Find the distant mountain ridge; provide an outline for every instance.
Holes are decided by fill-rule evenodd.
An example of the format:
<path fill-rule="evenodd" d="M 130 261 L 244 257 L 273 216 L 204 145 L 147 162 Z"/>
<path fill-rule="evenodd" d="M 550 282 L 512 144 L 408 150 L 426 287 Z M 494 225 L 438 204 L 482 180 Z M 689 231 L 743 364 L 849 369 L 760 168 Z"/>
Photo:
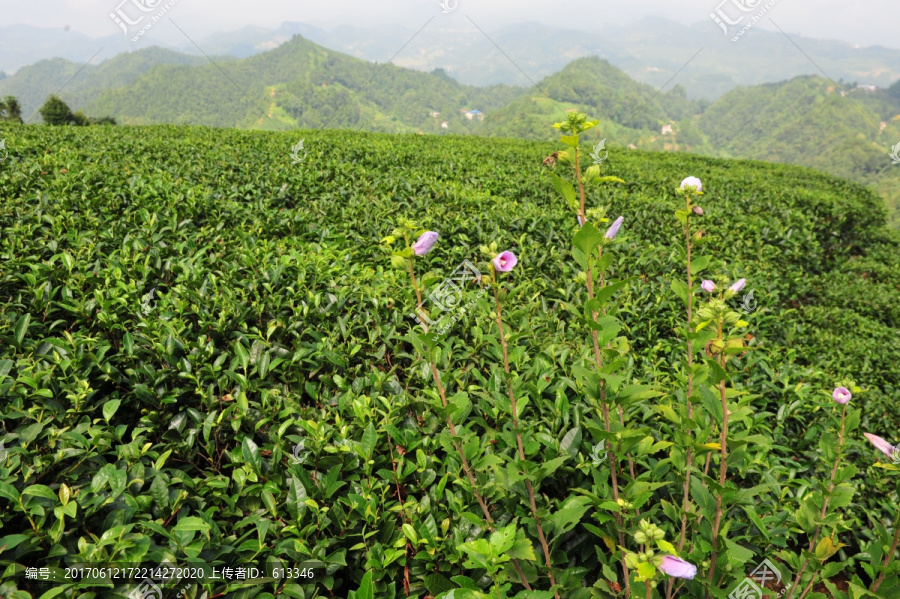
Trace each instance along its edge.
<path fill-rule="evenodd" d="M 676 73 L 689 98 L 714 100 L 738 86 L 782 81 L 809 74 L 820 74 L 819 66 L 834 79 L 886 87 L 900 77 L 900 49 L 876 47 L 858 48 L 844 42 L 791 36 L 791 41 L 781 34 L 752 28 L 738 43 L 732 43 L 711 20 L 688 26 L 659 17 L 647 17 L 638 22 L 589 31 L 554 27 L 535 22 L 522 22 L 487 32 L 490 39 L 473 27 L 454 29 L 436 20 L 394 59 L 394 64 L 426 72 L 441 68 L 460 83 L 479 86 L 498 84 L 523 85 L 557 72 L 574 59 L 587 56 L 604 58 L 636 80 L 660 88 Z M 197 41 L 206 54 L 244 58 L 274 49 L 298 34 L 321 46 L 373 62 L 385 62 L 401 48 L 400 39 L 412 39 L 416 29 L 394 26 L 356 27 L 345 25 L 328 30 L 299 22 L 285 22 L 273 29 L 251 26 L 234 31 L 213 34 Z M 134 44 L 117 34 L 94 40 L 74 31 L 17 26 L 0 27 L 0 69 L 9 72 L 44 59 L 61 57 L 82 64 L 102 48 L 97 60 L 145 48 L 151 43 L 189 55 L 201 55 L 195 46 L 176 32 L 160 30 Z M 815 59 L 815 64 L 794 47 L 795 42 Z"/>
<path fill-rule="evenodd" d="M 473 133 L 481 122 L 464 114 L 466 110 L 492 111 L 506 104 L 522 92 L 520 88 L 503 85 L 484 88 L 464 85 L 447 78 L 390 65 L 378 65 L 324 48 L 298 36 L 272 50 L 241 59 L 231 59 L 218 65 L 227 71 L 227 77 L 208 61 L 196 66 L 157 64 L 128 85 L 103 91 L 86 103 L 83 110 L 88 114 L 113 115 L 124 124 L 179 123 L 242 128 L 348 128 L 388 132 Z"/>

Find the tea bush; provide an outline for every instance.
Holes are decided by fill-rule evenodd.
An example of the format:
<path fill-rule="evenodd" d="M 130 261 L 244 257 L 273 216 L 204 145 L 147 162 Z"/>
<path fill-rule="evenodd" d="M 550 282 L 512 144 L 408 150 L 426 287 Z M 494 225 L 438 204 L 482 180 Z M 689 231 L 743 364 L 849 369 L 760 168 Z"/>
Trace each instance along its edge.
<path fill-rule="evenodd" d="M 679 555 L 700 569 L 694 580 L 655 593 L 723 597 L 764 557 L 779 565 L 797 598 L 815 574 L 809 597 L 900 597 L 895 563 L 871 594 L 892 539 L 897 497 L 890 464 L 880 469 L 862 431 L 890 436 L 900 419 L 895 403 L 900 385 L 900 237 L 887 229 L 881 200 L 859 185 L 798 167 L 670 154 L 611 152 L 601 172 L 623 180 L 588 189 L 586 217 L 597 225 L 622 214 L 625 222 L 605 257 L 606 282 L 626 281 L 604 307 L 616 318 L 614 387 L 632 390 L 607 426 L 597 395 L 585 281 L 587 252 L 571 249 L 578 226 L 542 161 L 561 145 L 508 140 L 303 131 L 307 157 L 295 165 L 289 152 L 298 140 L 286 134 L 180 127 L 56 128 L 3 124 L 9 157 L 0 164 L 0 336 L 0 414 L 4 446 L 0 465 L 0 595 L 11 597 L 126 597 L 135 585 L 109 581 L 49 583 L 25 578 L 25 568 L 95 563 L 315 564 L 314 577 L 258 583 L 182 581 L 188 597 L 388 597 L 518 593 L 575 598 L 625 596 L 624 561 L 645 559 L 651 540 L 676 544 L 681 533 L 685 436 L 684 305 L 672 285 L 685 277 L 677 185 L 690 174 L 704 181 L 692 227 L 703 229 L 707 272 L 729 282 L 744 277 L 755 302 L 741 333 L 749 350 L 729 358 L 728 486 L 719 488 L 715 442 L 718 393 L 697 398 L 696 470 L 690 488 L 688 541 Z M 492 292 L 470 281 L 460 295 L 465 309 L 441 337 L 421 337 L 412 316 L 418 301 L 406 268 L 393 268 L 382 239 L 406 222 L 441 234 L 432 251 L 414 258 L 418 286 L 432 292 L 466 259 L 486 276 L 494 253 L 509 248 L 519 264 L 497 281 L 510 373 L 507 377 Z M 845 378 L 860 386 L 843 416 L 829 394 Z M 707 583 L 713 540 L 720 538 L 717 580 Z M 724 530 L 711 533 L 717 498 L 725 505 Z M 631 595 L 653 591 L 632 566 Z M 612 501 L 611 464 L 617 464 L 622 504 Z M 508 393 L 518 398 L 519 426 L 513 428 Z M 476 490 L 495 522 L 486 521 Z M 447 406 L 434 382 L 438 371 Z M 710 454 L 710 477 L 700 473 Z"/>

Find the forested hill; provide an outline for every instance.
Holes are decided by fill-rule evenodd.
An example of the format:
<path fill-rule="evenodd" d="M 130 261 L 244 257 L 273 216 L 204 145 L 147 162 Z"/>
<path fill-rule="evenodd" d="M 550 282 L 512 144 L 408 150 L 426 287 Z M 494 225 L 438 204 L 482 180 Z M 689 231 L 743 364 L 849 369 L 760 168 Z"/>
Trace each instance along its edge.
<path fill-rule="evenodd" d="M 58 94 L 71 106 L 83 108 L 92 102 L 105 91 L 117 89 L 132 83 L 155 66 L 163 64 L 188 66 L 209 63 L 205 57 L 189 55 L 157 47 L 153 47 L 132 52 L 120 54 L 97 65 L 79 64 L 60 58 L 45 60 L 19 70 L 15 75 L 0 80 L 0 97 L 15 95 L 20 101 L 25 119 L 31 118 L 51 94 Z M 230 60 L 228 57 L 214 57 L 218 61 Z"/>
<path fill-rule="evenodd" d="M 209 63 L 196 67 L 167 65 L 157 66 L 126 87 L 105 92 L 85 108 L 87 113 L 110 114 L 127 124 L 183 123 L 242 128 L 350 128 L 388 132 L 471 132 L 478 120 L 465 117 L 466 110 L 492 111 L 504 105 L 521 92 L 520 88 L 504 85 L 482 88 L 460 84 L 445 76 L 372 63 L 329 50 L 297 36 L 270 52 L 228 62 L 225 77 L 217 66 Z M 449 123 L 446 129 L 440 128 L 443 122 Z"/>

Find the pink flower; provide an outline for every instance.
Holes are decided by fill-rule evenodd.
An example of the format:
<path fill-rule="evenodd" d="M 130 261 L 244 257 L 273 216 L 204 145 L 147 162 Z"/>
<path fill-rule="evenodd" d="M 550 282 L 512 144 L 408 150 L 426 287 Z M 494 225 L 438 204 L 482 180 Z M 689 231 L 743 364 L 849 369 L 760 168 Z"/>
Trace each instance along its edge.
<path fill-rule="evenodd" d="M 516 266 L 518 261 L 515 255 L 509 251 L 505 251 L 493 258 L 493 265 L 498 272 L 509 272 Z"/>
<path fill-rule="evenodd" d="M 711 280 L 704 280 L 701 284 L 701 288 L 705 291 L 710 293 L 714 291 L 716 287 L 715 283 Z"/>
<path fill-rule="evenodd" d="M 686 177 L 681 183 L 680 187 L 683 191 L 688 186 L 696 188 L 697 191 L 702 191 L 702 183 L 700 179 L 696 177 Z"/>
<path fill-rule="evenodd" d="M 832 397 L 834 401 L 842 405 L 846 405 L 851 400 L 852 396 L 849 390 L 843 387 L 839 387 L 834 390 Z"/>
<path fill-rule="evenodd" d="M 619 216 L 613 223 L 609 228 L 605 234 L 605 238 L 612 240 L 616 237 L 622 224 L 624 220 L 624 216 Z"/>
<path fill-rule="evenodd" d="M 883 438 L 869 433 L 864 433 L 864 436 L 879 450 L 889 457 L 893 458 L 893 455 L 897 448 L 896 448 Z"/>
<path fill-rule="evenodd" d="M 662 562 L 659 568 L 662 572 L 670 576 L 686 579 L 693 579 L 697 572 L 697 567 L 675 556 L 667 555 L 663 557 Z"/>
<path fill-rule="evenodd" d="M 737 293 L 744 288 L 746 284 L 746 278 L 741 278 L 732 285 L 729 289 L 735 293 Z"/>
<path fill-rule="evenodd" d="M 427 254 L 432 248 L 436 242 L 439 236 L 438 232 L 428 231 L 421 235 L 412 247 L 416 256 L 421 256 Z"/>

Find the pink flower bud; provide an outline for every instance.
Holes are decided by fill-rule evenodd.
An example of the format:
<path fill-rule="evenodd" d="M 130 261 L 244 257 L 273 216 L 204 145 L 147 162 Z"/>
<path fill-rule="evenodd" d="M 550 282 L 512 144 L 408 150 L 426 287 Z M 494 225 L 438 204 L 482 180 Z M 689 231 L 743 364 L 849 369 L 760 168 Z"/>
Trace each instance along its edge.
<path fill-rule="evenodd" d="M 669 555 L 663 557 L 662 562 L 659 568 L 662 572 L 670 576 L 686 579 L 693 579 L 698 571 L 696 566 L 677 557 Z"/>
<path fill-rule="evenodd" d="M 740 291 L 744 288 L 746 284 L 746 278 L 742 278 L 737 281 L 729 288 L 732 292 L 736 293 Z"/>
<path fill-rule="evenodd" d="M 412 247 L 416 256 L 421 256 L 427 254 L 433 247 L 439 236 L 438 232 L 428 231 L 421 235 Z"/>
<path fill-rule="evenodd" d="M 609 228 L 605 234 L 605 238 L 612 240 L 615 238 L 619 231 L 624 220 L 624 216 L 619 216 L 613 223 Z"/>
<path fill-rule="evenodd" d="M 716 287 L 715 283 L 711 280 L 704 280 L 701 284 L 701 288 L 705 291 L 710 293 L 714 291 Z"/>
<path fill-rule="evenodd" d="M 893 458 L 893 454 L 896 450 L 896 448 L 883 438 L 869 433 L 864 433 L 864 436 L 880 451 L 889 457 Z"/>

